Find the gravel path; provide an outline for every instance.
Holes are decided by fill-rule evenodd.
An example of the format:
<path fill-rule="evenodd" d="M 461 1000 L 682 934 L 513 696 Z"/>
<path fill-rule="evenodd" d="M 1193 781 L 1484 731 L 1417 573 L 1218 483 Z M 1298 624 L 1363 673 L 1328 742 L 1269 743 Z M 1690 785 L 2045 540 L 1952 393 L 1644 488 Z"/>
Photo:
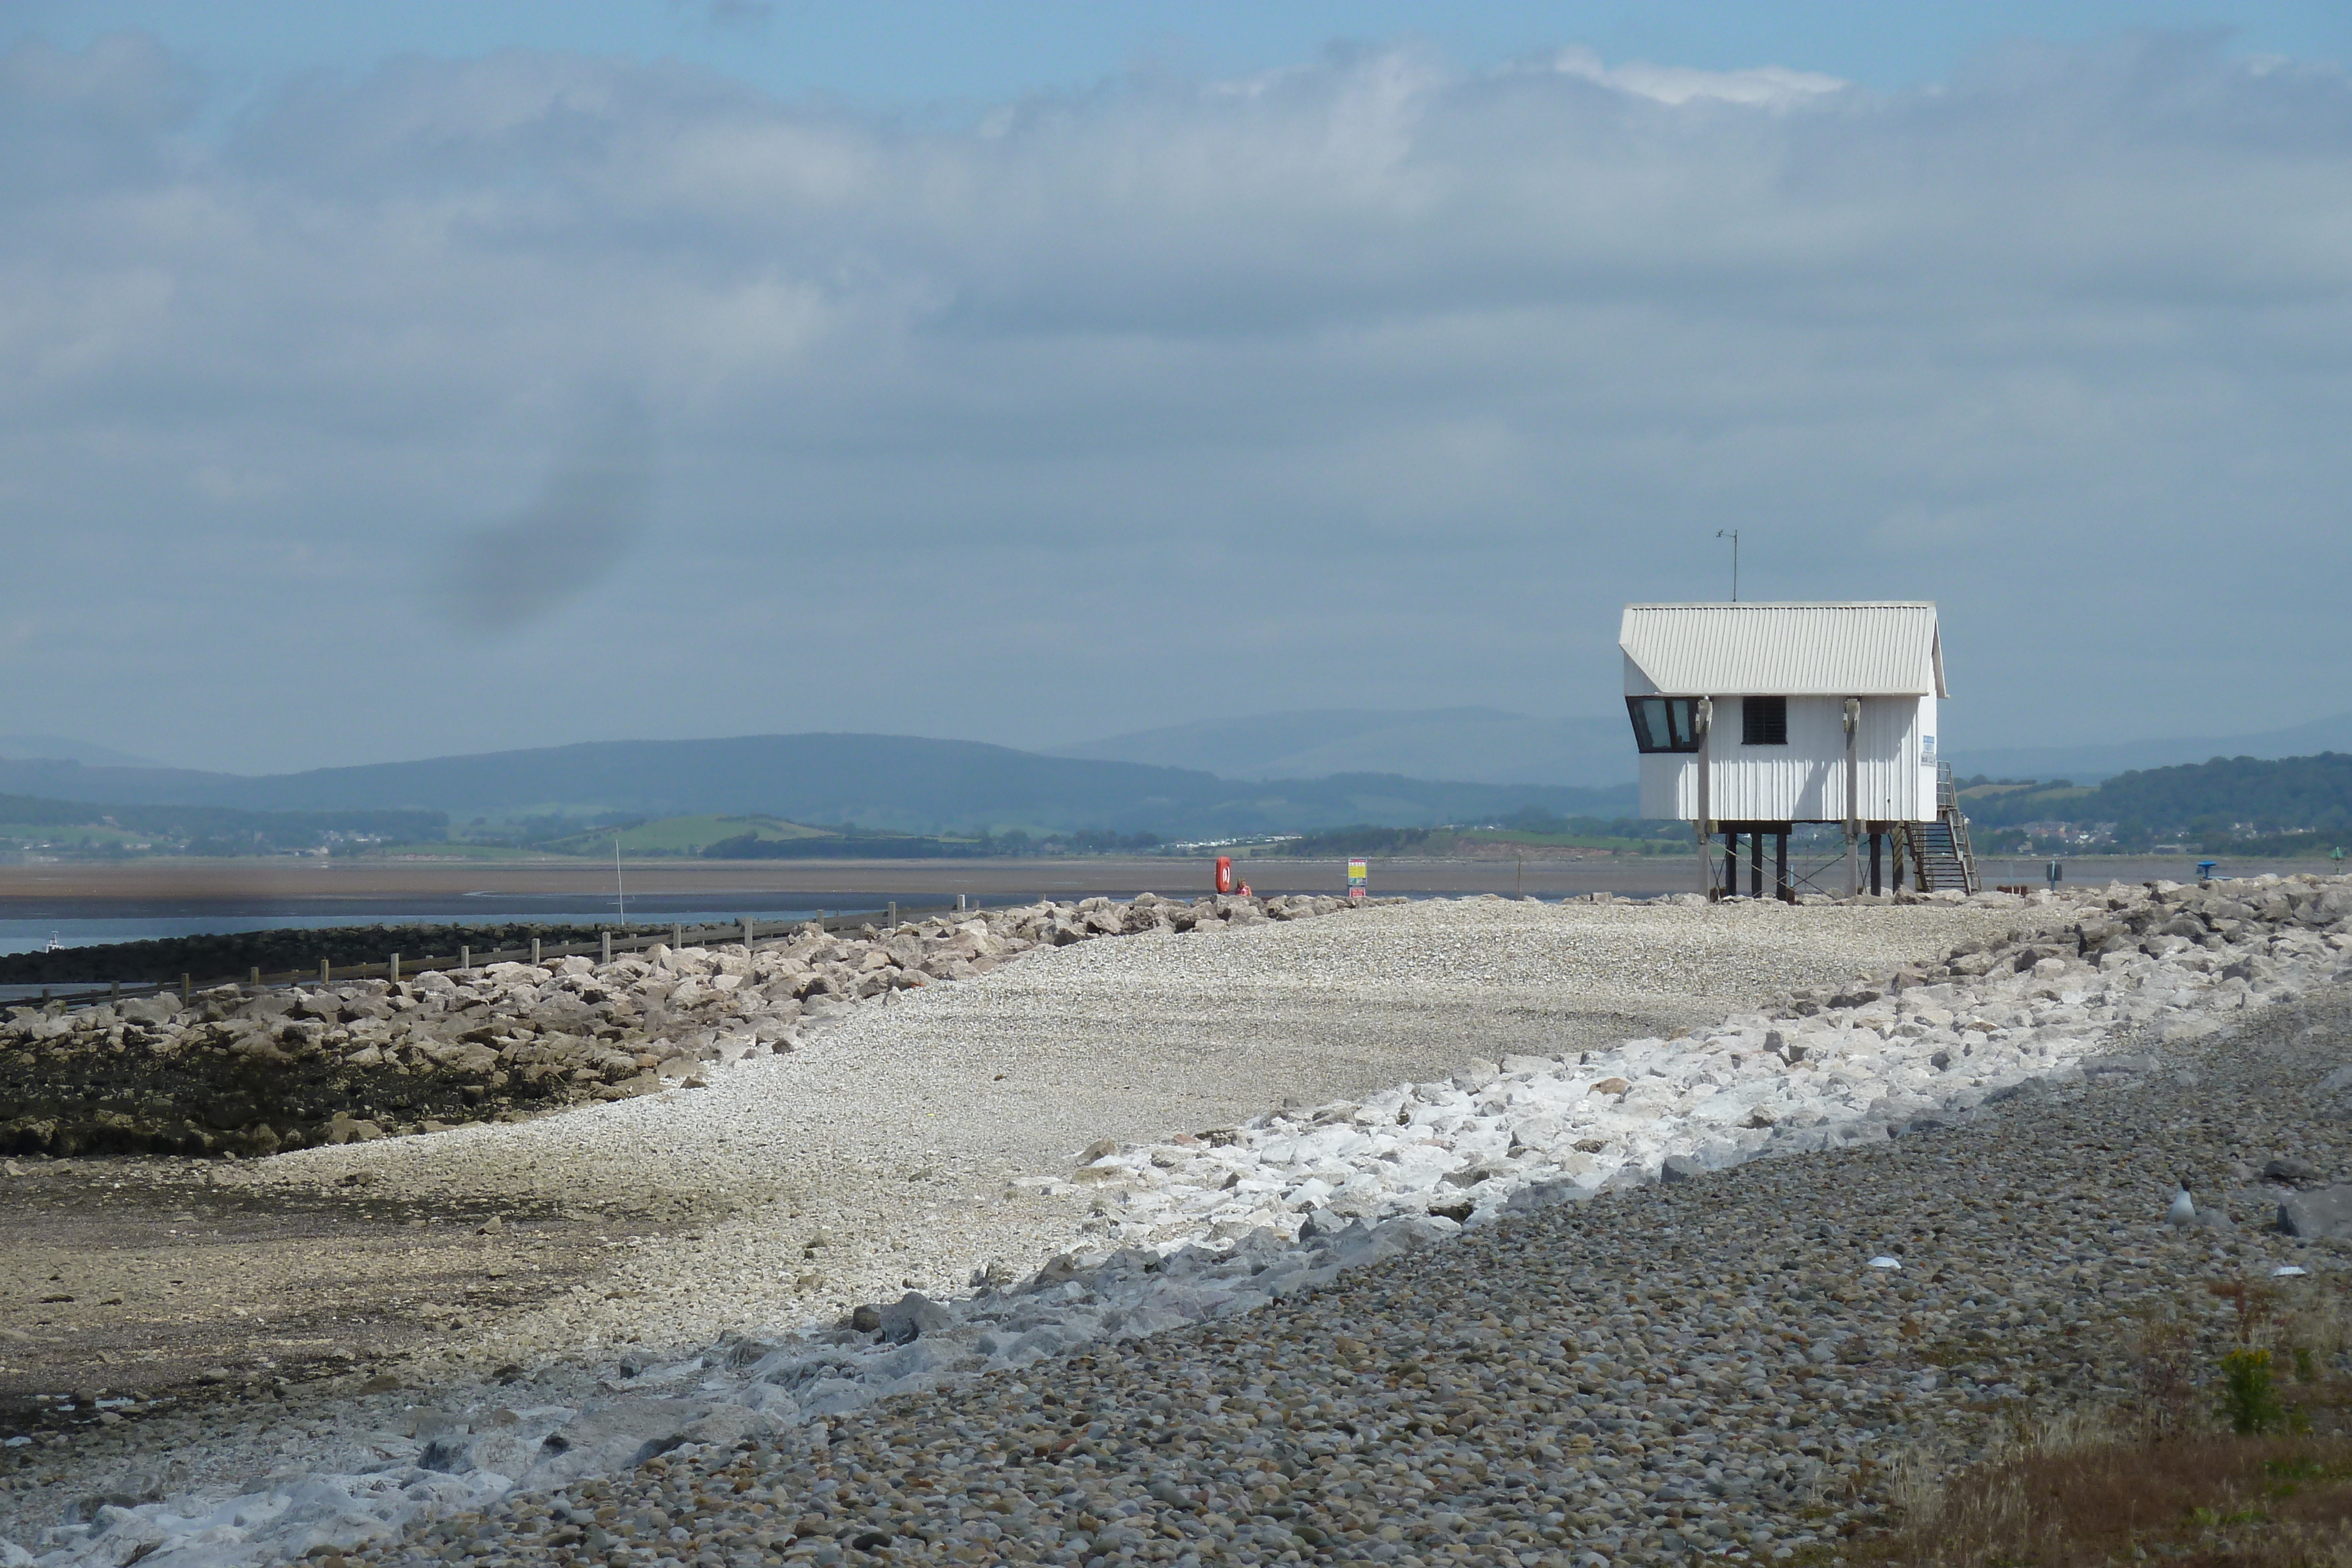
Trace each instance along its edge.
<path fill-rule="evenodd" d="M 1551 904 L 1489 898 L 1402 904 L 1318 920 L 1139 936 L 1039 950 L 988 975 L 849 1009 L 793 1055 L 754 1057 L 711 1074 L 713 1084 L 513 1124 L 301 1152 L 252 1168 L 259 1188 L 335 1189 L 356 1177 L 415 1201 L 497 1202 L 710 1217 L 698 1231 L 630 1257 L 607 1285 L 446 1348 L 450 1361 L 482 1367 L 632 1341 L 652 1347 L 700 1343 L 726 1329 L 830 1314 L 908 1289 L 953 1292 L 990 1261 L 1024 1275 L 1071 1244 L 1094 1207 L 1084 1195 L 1046 1196 L 1015 1179 L 1064 1174 L 1096 1140 L 1138 1141 L 1233 1124 L 1288 1102 L 1311 1104 L 1450 1072 L 1473 1058 L 1569 1054 L 1622 1037 L 1700 1025 L 1791 987 L 1840 984 L 1873 966 L 1928 959 L 1958 942 L 2033 924 L 2035 911 L 1956 906 L 1837 907 Z"/>
<path fill-rule="evenodd" d="M 1977 1457 L 2016 1412 L 2138 1398 L 2147 1391 L 2137 1337 L 2149 1322 L 2180 1324 L 2199 1367 L 2231 1341 L 2234 1310 L 2208 1282 L 2274 1291 L 2284 1332 L 2339 1352 L 2346 1242 L 2305 1243 L 2261 1230 L 2282 1193 L 2254 1183 L 2253 1165 L 2282 1155 L 2337 1176 L 2352 1170 L 2352 1133 L 2314 1086 L 2352 1055 L 2352 1010 L 2337 989 L 2252 1016 L 2242 1030 L 2162 1049 L 2158 1071 L 2016 1096 L 1966 1128 L 1779 1161 L 1520 1218 L 1247 1315 L 911 1397 L 770 1441 L 690 1451 L 612 1478 L 445 1521 L 365 1562 L 599 1560 L 622 1563 L 1220 1562 L 1570 1563 L 1669 1561 L 1693 1547 L 1749 1560 L 1785 1560 L 1885 1521 L 1898 1471 Z M 2233 1218 L 2223 1229 L 2176 1228 L 2161 1218 L 2179 1176 Z"/>

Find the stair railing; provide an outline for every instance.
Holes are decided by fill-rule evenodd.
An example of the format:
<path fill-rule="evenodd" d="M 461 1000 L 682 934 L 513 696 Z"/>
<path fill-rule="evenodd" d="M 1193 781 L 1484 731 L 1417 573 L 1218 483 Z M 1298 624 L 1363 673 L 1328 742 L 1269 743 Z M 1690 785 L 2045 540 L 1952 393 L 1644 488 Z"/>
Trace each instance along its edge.
<path fill-rule="evenodd" d="M 1968 820 L 1960 810 L 1958 794 L 1950 764 L 1937 762 L 1937 815 L 1946 827 L 1964 892 L 1970 894 L 1980 891 L 1980 883 L 1974 861 Z"/>

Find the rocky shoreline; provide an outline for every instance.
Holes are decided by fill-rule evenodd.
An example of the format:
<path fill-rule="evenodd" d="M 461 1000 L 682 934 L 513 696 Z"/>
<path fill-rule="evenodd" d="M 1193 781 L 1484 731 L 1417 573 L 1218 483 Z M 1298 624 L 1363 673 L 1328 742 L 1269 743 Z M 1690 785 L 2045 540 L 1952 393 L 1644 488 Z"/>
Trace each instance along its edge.
<path fill-rule="evenodd" d="M 1163 900 L 1148 893 L 1132 901 L 1018 906 L 842 936 L 811 925 L 754 946 L 674 950 L 664 944 L 601 967 L 586 956 L 420 975 L 413 979 L 254 991 L 223 985 L 183 1001 L 171 994 L 68 1011 L 63 1004 L 10 1009 L 0 1027 L 0 1154 L 65 1155 L 111 1153 L 253 1156 L 495 1120 L 514 1121 L 577 1103 L 621 1099 L 701 1082 L 708 1065 L 798 1047 L 803 1028 L 852 1004 L 983 973 L 1024 951 L 1106 936 L 1309 918 L 1351 907 L 1340 898 Z"/>
<path fill-rule="evenodd" d="M 2277 1149 L 2339 1174 L 2352 1169 L 2352 1139 L 2294 1114 L 2291 1101 L 2343 1061 L 2350 1017 L 2339 991 L 2221 1037 L 2148 1046 L 2158 1070 L 2011 1098 L 1958 1127 L 1521 1214 L 1453 1244 L 1374 1248 L 1373 1267 L 1293 1282 L 1256 1311 L 893 1398 L 869 1411 L 727 1434 L 707 1416 L 673 1448 L 602 1479 L 541 1483 L 348 1553 L 347 1563 L 592 1561 L 638 1563 L 1093 1562 L 1576 1564 L 1823 1561 L 1898 1519 L 1898 1496 L 2011 1441 L 2020 1423 L 2168 1398 L 2192 1421 L 2240 1322 L 2223 1286 L 2263 1296 L 2281 1347 L 2313 1352 L 2327 1377 L 2342 1377 L 2346 1245 L 2258 1229 L 2289 1188 L 2259 1181 L 2244 1161 Z M 2163 1200 L 2177 1174 L 2217 1194 L 2215 1228 L 2168 1225 Z M 672 1382 L 727 1380 L 753 1346 L 719 1346 Z M 2250 1108 L 2226 1134 L 2199 1113 L 2215 1093 Z M 2153 1329 L 2190 1381 L 2173 1388 L 2148 1349 Z M 2343 1409 L 2315 1404 L 2320 1431 L 2343 1431 Z M 1241 1248 L 1226 1267 L 1286 1271 Z M 1090 1283 L 1102 1301 L 1120 1299 L 1116 1275 Z"/>
<path fill-rule="evenodd" d="M 404 953 L 411 959 L 467 945 L 482 954 L 528 949 L 535 940 L 551 946 L 598 943 L 601 937 L 657 936 L 670 926 L 474 921 L 461 925 L 434 923 L 281 928 L 262 931 L 210 933 L 79 946 L 0 956 L 0 986 L 52 986 L 71 991 L 114 981 L 142 987 L 191 975 L 207 988 L 257 968 L 268 974 L 314 968 L 322 959 L 339 969 L 352 965 L 383 964 L 390 953 Z"/>
<path fill-rule="evenodd" d="M 363 1548 L 385 1560 L 818 1561 L 1134 1560 L 1660 1561 L 1694 1548 L 1769 1560 L 1885 1519 L 1895 1458 L 1966 1458 L 1992 1430 L 2004 1400 L 2126 1396 L 2133 1374 L 2117 1312 L 2200 1291 L 2200 1270 L 2256 1280 L 2292 1266 L 2314 1291 L 2341 1291 L 2334 1239 L 2279 1231 L 2282 1204 L 2325 1215 L 2328 1176 L 2350 1174 L 2343 1127 L 2320 1122 L 2347 1057 L 2338 980 L 2352 937 L 2352 884 L 2296 880 L 2106 890 L 2016 908 L 2026 929 L 1729 1018 L 1716 1029 L 1565 1058 L 1505 1058 L 1433 1082 L 1164 1142 L 1097 1147 L 1039 1188 L 1098 1199 L 1081 1244 L 1030 1279 L 976 1274 L 968 1298 L 875 1301 L 826 1330 L 730 1336 L 671 1357 L 542 1367 L 521 1386 L 453 1382 L 398 1436 L 400 1396 L 356 1402 L 372 1466 L 293 1477 L 213 1502 L 118 1505 L 44 1542 L 55 1564 L 113 1563 L 149 1542 L 157 1563 L 235 1563 Z M 2161 1222 L 2173 1178 L 2208 1196 L 2200 1226 Z"/>

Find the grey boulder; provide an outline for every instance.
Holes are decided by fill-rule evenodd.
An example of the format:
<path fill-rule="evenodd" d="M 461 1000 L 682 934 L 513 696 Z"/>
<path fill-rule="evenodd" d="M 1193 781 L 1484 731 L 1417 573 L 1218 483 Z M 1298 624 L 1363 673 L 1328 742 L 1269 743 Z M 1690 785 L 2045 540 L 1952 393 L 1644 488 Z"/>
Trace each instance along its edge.
<path fill-rule="evenodd" d="M 2306 1239 L 2352 1237 L 2352 1185 L 2343 1184 L 2298 1193 L 2283 1200 L 2279 1206 L 2279 1228 L 2287 1235 Z"/>
<path fill-rule="evenodd" d="M 908 1343 L 927 1333 L 934 1333 L 952 1326 L 954 1320 L 946 1311 L 919 1292 L 908 1291 L 898 1301 L 877 1309 L 877 1326 L 885 1339 L 893 1343 Z"/>
<path fill-rule="evenodd" d="M 516 1478 L 531 1490 L 548 1490 L 585 1475 L 602 1475 L 629 1469 L 688 1440 L 683 1429 L 702 1413 L 688 1401 L 676 1399 L 624 1400 L 585 1409 L 573 1420 L 545 1437 L 526 1476 Z"/>

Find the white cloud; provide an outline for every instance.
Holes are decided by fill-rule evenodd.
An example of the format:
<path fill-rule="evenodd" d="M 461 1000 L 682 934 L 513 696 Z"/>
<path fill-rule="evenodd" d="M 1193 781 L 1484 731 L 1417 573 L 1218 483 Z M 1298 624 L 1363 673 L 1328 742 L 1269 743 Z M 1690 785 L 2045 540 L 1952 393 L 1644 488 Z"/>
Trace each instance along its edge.
<path fill-rule="evenodd" d="M 1575 47 L 1559 51 L 1552 59 L 1551 68 L 1565 75 L 1603 84 L 1663 104 L 1677 106 L 1698 100 L 1774 108 L 1800 104 L 1850 85 L 1835 77 L 1771 66 L 1728 71 L 1716 71 L 1629 62 L 1612 68 L 1590 48 Z"/>
<path fill-rule="evenodd" d="M 2352 685 L 2336 623 L 2352 329 L 2352 92 L 2335 69 L 2229 61 L 2206 40 L 2158 37 L 2004 53 L 1928 91 L 1874 96 L 1794 68 L 1708 73 L 1559 56 L 1467 73 L 1413 47 L 1349 51 L 1237 84 L 1151 78 L 1000 106 L 968 131 L 789 103 L 688 68 L 512 52 L 306 82 L 207 140 L 184 67 L 134 37 L 71 56 L 28 44 L 0 60 L 0 508 L 16 575 L 89 636 L 25 645 L 16 727 L 68 730 L 81 713 L 124 714 L 144 750 L 219 764 L 305 763 L 626 734 L 859 727 L 1044 742 L 1245 707 L 1454 702 L 1598 710 L 1610 701 L 1616 603 L 1717 589 L 1717 527 L 1742 527 L 1744 585 L 1769 595 L 1934 595 L 1968 691 L 1955 739 L 2259 726 Z M 532 566 L 560 543 L 523 527 L 587 406 L 643 405 L 659 439 L 649 535 L 605 528 L 596 561 Z M 448 635 L 428 583 L 470 537 L 524 625 L 497 653 Z M 450 704 L 440 695 L 491 674 L 520 690 L 579 682 L 579 702 Z M 2298 651 L 2306 676 L 2280 691 L 2271 650 L 2212 627 L 2214 604 Z M 191 701 L 251 692 L 249 723 Z M 713 682 L 714 655 L 754 674 Z"/>

